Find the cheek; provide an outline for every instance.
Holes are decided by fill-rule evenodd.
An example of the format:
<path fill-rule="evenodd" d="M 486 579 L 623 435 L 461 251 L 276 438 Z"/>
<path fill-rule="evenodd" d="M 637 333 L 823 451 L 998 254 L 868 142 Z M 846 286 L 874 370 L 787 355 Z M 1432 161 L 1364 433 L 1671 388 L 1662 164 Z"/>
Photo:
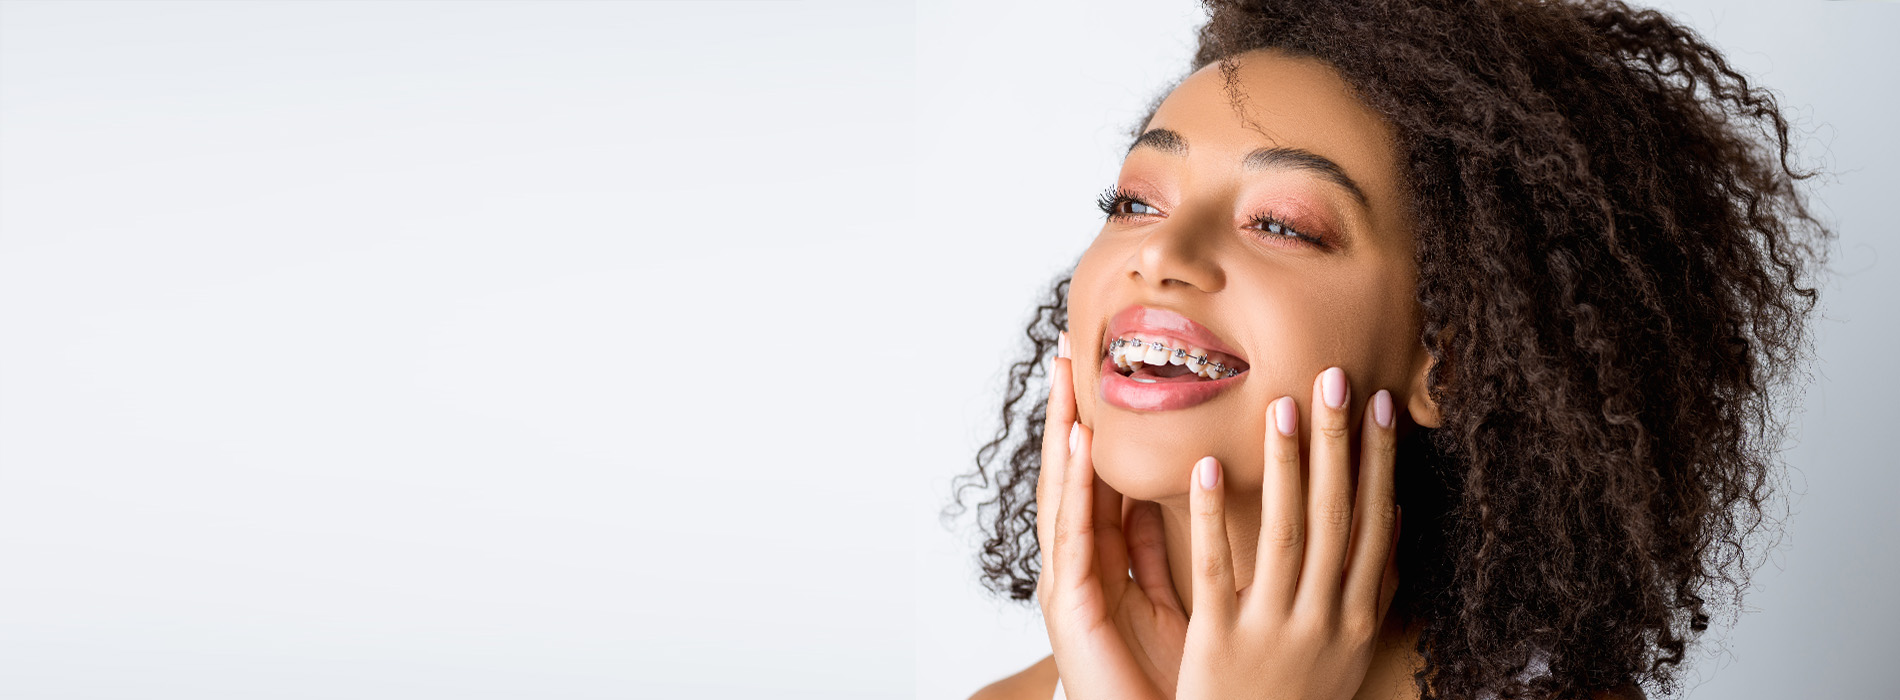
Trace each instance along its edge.
<path fill-rule="evenodd" d="M 1345 367 L 1352 382 L 1352 395 L 1355 402 L 1366 399 L 1381 388 L 1391 391 L 1396 398 L 1406 396 L 1415 362 L 1422 351 L 1419 339 L 1419 312 L 1415 298 L 1415 273 L 1409 267 L 1394 264 L 1381 274 L 1369 276 L 1353 287 L 1353 293 L 1341 296 L 1333 307 L 1339 331 L 1334 363 Z"/>
<path fill-rule="evenodd" d="M 1352 370 L 1350 349 L 1357 344 L 1361 326 L 1367 321 L 1345 291 L 1328 280 L 1281 271 L 1276 274 L 1255 276 L 1268 281 L 1244 289 L 1247 298 L 1264 300 L 1250 306 L 1244 341 L 1251 356 L 1248 389 L 1262 408 L 1283 396 L 1291 396 L 1303 406 L 1310 401 L 1312 382 L 1322 370 L 1338 364 Z"/>
<path fill-rule="evenodd" d="M 1094 426 L 1093 405 L 1097 399 L 1099 378 L 1099 364 L 1103 350 L 1100 336 L 1109 317 L 1120 308 L 1109 308 L 1117 303 L 1111 296 L 1116 287 L 1114 274 L 1120 268 L 1113 263 L 1114 251 L 1108 250 L 1099 236 L 1095 243 L 1083 255 L 1072 274 L 1067 296 L 1066 314 L 1073 362 L 1075 384 L 1074 389 L 1078 405 L 1078 416 L 1084 424 Z"/>

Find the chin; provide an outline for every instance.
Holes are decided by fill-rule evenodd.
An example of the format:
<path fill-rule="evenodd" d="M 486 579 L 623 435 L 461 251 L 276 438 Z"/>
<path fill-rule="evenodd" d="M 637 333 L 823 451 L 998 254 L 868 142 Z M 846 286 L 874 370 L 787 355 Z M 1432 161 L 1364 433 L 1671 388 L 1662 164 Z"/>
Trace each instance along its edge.
<path fill-rule="evenodd" d="M 1109 486 L 1129 497 L 1150 502 L 1187 496 L 1193 463 L 1210 454 L 1219 455 L 1212 442 L 1190 435 L 1162 435 L 1105 424 L 1095 430 L 1092 447 L 1092 460 L 1096 471 Z"/>

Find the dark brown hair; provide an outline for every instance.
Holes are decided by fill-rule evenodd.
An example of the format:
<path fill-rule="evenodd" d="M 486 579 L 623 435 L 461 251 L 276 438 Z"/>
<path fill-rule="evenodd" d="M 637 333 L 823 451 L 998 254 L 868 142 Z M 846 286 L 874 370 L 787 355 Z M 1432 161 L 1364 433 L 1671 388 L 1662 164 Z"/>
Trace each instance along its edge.
<path fill-rule="evenodd" d="M 1418 688 L 1425 697 L 1579 697 L 1633 683 L 1653 693 L 1673 694 L 1685 652 L 1720 610 L 1733 610 L 1774 526 L 1784 409 L 1808 346 L 1804 324 L 1816 298 L 1810 280 L 1832 234 L 1808 210 L 1795 182 L 1815 175 L 1790 166 L 1789 126 L 1771 92 L 1754 87 L 1699 35 L 1663 15 L 1611 0 L 1537 1 L 1370 0 L 1210 2 L 1192 70 L 1259 48 L 1323 60 L 1395 127 L 1415 221 L 1422 342 L 1437 361 L 1428 383 L 1445 419 L 1441 428 L 1418 431 L 1404 449 L 1403 605 L 1423 624 Z M 988 587 L 1026 601 L 1038 572 L 1034 495 L 1041 436 L 1046 396 L 1045 362 L 1066 322 L 1067 277 L 1057 281 L 1027 327 L 1029 357 L 1011 365 L 999 432 L 976 455 L 976 471 L 958 479 L 956 513 L 972 488 L 987 536 L 978 558 Z"/>

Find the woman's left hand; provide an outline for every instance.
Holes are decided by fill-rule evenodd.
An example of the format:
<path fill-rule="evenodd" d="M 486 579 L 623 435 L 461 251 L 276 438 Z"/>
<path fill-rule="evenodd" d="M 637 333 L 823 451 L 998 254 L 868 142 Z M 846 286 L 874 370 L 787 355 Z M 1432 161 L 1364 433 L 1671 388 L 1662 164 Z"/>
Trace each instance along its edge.
<path fill-rule="evenodd" d="M 1224 512 L 1226 479 L 1217 460 L 1208 456 L 1194 466 L 1190 491 L 1193 604 L 1176 697 L 1183 699 L 1296 698 L 1304 700 L 1343 700 L 1355 696 L 1369 668 L 1376 640 L 1397 585 L 1394 538 L 1398 527 L 1393 474 L 1396 444 L 1390 394 L 1381 390 L 1364 413 L 1357 493 L 1352 483 L 1347 408 L 1350 397 L 1343 371 L 1335 367 L 1321 374 L 1314 387 L 1309 490 L 1303 490 L 1295 400 L 1288 396 L 1274 402 L 1268 411 L 1261 524 L 1254 578 L 1248 587 L 1237 592 Z"/>

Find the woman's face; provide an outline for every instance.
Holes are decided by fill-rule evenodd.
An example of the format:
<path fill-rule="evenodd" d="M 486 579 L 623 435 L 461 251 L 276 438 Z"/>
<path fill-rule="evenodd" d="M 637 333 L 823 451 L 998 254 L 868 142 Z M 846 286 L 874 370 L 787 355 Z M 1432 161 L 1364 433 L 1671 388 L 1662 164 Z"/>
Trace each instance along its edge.
<path fill-rule="evenodd" d="M 1289 394 L 1300 404 L 1302 431 L 1308 425 L 1315 377 L 1327 367 L 1341 366 L 1349 378 L 1354 416 L 1361 416 L 1370 394 L 1384 387 L 1424 425 L 1436 422 L 1421 382 L 1429 360 L 1420 342 L 1413 239 L 1399 178 L 1396 145 L 1389 125 L 1350 95 L 1348 86 L 1322 61 L 1257 50 L 1236 57 L 1236 95 L 1228 92 L 1219 62 L 1186 78 L 1162 103 L 1120 170 L 1114 212 L 1075 269 L 1069 293 L 1069 330 L 1080 419 L 1094 431 L 1093 452 L 1097 472 L 1114 488 L 1137 499 L 1165 501 L 1185 497 L 1192 463 L 1206 454 L 1221 459 L 1240 494 L 1259 490 L 1268 403 Z M 1186 373 L 1201 362 L 1148 365 L 1130 375 L 1109 354 L 1116 338 L 1163 342 L 1169 356 L 1203 357 L 1244 371 L 1224 379 L 1204 380 Z"/>

